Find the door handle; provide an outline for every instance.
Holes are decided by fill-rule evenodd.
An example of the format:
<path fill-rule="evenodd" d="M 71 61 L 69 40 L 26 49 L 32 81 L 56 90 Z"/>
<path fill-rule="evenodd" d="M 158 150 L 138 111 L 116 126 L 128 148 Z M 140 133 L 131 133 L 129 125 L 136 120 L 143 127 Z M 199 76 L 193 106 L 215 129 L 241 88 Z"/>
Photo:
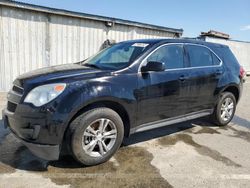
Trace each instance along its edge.
<path fill-rule="evenodd" d="M 183 82 L 188 79 L 189 79 L 189 77 L 184 75 L 181 75 L 179 78 L 180 81 Z"/>

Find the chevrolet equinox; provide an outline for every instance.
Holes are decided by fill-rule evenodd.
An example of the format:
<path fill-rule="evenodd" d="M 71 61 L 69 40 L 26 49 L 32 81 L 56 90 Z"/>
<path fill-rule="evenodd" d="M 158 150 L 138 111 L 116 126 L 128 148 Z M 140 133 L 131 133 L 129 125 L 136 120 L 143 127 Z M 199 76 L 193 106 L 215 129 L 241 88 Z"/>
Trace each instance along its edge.
<path fill-rule="evenodd" d="M 227 125 L 233 118 L 237 104 L 242 92 L 244 70 L 239 64 L 228 46 L 196 40 L 178 39 L 147 39 L 121 42 L 103 50 L 88 59 L 81 62 L 39 69 L 20 76 L 13 82 L 13 86 L 8 95 L 7 107 L 3 111 L 3 118 L 5 127 L 10 129 L 30 151 L 41 158 L 49 160 L 57 160 L 61 154 L 62 148 L 66 148 L 69 153 L 78 161 L 87 166 L 100 164 L 110 159 L 119 148 L 124 138 L 131 134 L 210 115 L 212 121 L 219 126 Z"/>

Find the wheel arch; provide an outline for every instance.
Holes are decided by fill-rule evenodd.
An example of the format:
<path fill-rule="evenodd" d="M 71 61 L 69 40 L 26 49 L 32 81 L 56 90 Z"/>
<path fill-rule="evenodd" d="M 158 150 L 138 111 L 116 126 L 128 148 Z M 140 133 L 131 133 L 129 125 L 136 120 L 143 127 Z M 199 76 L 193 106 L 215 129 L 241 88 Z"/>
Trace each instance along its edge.
<path fill-rule="evenodd" d="M 87 102 L 84 106 L 80 107 L 77 111 L 74 112 L 67 124 L 64 134 L 65 135 L 70 124 L 73 120 L 81 114 L 89 110 L 100 107 L 106 107 L 111 109 L 118 113 L 122 120 L 124 125 L 124 137 L 129 137 L 130 133 L 131 121 L 129 114 L 124 106 L 119 102 L 114 100 L 106 99 L 102 99 L 102 100 Z"/>
<path fill-rule="evenodd" d="M 225 92 L 229 92 L 233 94 L 235 97 L 237 103 L 238 103 L 240 96 L 240 91 L 238 87 L 239 86 L 234 85 L 230 85 L 226 87 L 221 91 L 221 93 Z"/>

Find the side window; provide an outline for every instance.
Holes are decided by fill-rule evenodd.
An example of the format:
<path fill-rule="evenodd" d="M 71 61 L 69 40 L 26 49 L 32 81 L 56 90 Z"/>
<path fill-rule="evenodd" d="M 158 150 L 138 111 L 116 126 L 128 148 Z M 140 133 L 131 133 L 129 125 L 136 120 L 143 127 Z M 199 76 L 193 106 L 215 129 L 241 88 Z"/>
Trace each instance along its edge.
<path fill-rule="evenodd" d="M 191 68 L 192 67 L 210 66 L 213 65 L 213 59 L 212 54 L 210 50 L 206 48 L 201 46 L 191 45 L 187 45 L 186 48 L 188 52 L 190 61 Z"/>
<path fill-rule="evenodd" d="M 147 60 L 148 62 L 150 61 L 154 61 L 161 62 L 165 63 L 166 69 L 170 69 L 183 68 L 184 66 L 184 60 L 183 49 L 182 45 L 167 45 L 162 47 L 157 50 L 152 54 L 150 56 Z"/>

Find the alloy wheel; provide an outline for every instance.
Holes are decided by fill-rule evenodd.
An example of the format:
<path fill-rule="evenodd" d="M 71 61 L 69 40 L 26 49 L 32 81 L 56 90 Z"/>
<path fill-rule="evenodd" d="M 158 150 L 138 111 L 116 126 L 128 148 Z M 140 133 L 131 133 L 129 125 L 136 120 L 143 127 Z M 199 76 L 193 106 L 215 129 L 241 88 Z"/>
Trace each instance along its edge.
<path fill-rule="evenodd" d="M 226 121 L 230 120 L 233 114 L 235 105 L 232 99 L 228 97 L 229 98 L 225 98 L 221 106 L 221 116 L 222 120 L 226 122 Z"/>
<path fill-rule="evenodd" d="M 105 118 L 101 118 L 91 123 L 86 129 L 83 134 L 82 141 L 82 146 L 84 150 L 89 156 L 96 157 L 100 157 L 104 156 L 107 152 L 111 150 L 115 144 L 117 137 L 117 129 L 114 123 L 109 119 Z"/>

